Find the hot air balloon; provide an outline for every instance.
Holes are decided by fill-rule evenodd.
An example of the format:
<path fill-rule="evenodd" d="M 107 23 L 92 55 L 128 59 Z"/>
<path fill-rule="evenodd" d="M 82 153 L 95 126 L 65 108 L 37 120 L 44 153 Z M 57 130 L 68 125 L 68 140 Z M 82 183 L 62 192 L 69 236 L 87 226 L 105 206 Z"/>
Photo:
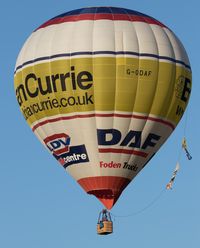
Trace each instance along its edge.
<path fill-rule="evenodd" d="M 107 209 L 111 209 L 125 188 L 145 166 L 173 131 L 182 117 L 188 103 L 191 90 L 191 69 L 188 57 L 182 44 L 173 32 L 166 26 L 150 16 L 128 9 L 113 7 L 90 7 L 71 11 L 52 18 L 33 31 L 22 48 L 17 59 L 14 75 L 16 97 L 22 113 L 31 129 L 46 148 L 87 193 L 96 196 Z"/>

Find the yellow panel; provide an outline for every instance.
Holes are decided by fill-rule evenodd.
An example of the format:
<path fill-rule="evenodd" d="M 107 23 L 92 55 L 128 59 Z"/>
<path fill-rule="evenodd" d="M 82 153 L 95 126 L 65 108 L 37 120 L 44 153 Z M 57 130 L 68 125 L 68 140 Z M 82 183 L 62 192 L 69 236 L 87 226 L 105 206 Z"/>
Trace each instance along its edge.
<path fill-rule="evenodd" d="M 182 66 L 177 66 L 171 62 L 167 63 L 152 59 L 124 58 L 113 58 L 97 57 L 95 58 L 76 58 L 69 60 L 65 59 L 41 63 L 26 67 L 16 73 L 15 78 L 16 95 L 22 111 L 29 124 L 44 117 L 67 113 L 91 111 L 95 110 L 100 111 L 115 111 L 135 112 L 155 115 L 173 122 L 178 123 L 186 107 L 189 97 L 191 86 L 191 72 L 186 69 Z"/>

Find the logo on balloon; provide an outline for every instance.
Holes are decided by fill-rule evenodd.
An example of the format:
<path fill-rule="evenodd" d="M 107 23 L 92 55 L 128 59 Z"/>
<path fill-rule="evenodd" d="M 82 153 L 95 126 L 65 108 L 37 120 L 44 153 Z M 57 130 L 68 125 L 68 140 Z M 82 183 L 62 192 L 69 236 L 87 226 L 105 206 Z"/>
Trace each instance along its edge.
<path fill-rule="evenodd" d="M 70 147 L 70 143 L 71 139 L 70 136 L 64 133 L 59 133 L 61 134 L 56 134 L 49 136 L 43 140 L 49 150 L 51 151 L 53 155 L 61 164 L 64 168 L 65 168 L 70 165 L 87 162 L 89 162 L 89 160 L 85 145 L 71 146 Z"/>
<path fill-rule="evenodd" d="M 46 145 L 49 149 L 54 155 L 59 156 L 69 151 L 70 137 L 66 134 L 62 133 L 60 134 L 56 134 L 48 137 L 44 139 L 44 141 Z"/>

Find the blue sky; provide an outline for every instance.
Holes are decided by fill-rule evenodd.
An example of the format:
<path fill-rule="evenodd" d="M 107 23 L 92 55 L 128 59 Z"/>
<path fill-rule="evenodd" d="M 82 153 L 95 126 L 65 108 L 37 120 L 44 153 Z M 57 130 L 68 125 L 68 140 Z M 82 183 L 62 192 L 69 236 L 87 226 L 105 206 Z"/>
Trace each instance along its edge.
<path fill-rule="evenodd" d="M 7 0 L 1 7 L 1 23 L 0 96 L 1 113 L 0 172 L 0 247 L 8 248 L 73 247 L 100 247 L 105 246 L 116 247 L 127 246 L 144 248 L 149 247 L 168 247 L 195 248 L 200 246 L 200 191 L 199 140 L 200 136 L 198 128 L 200 124 L 199 113 L 199 105 L 200 87 L 198 81 L 200 76 L 199 63 L 199 55 L 200 33 L 198 28 L 199 4 L 197 0 L 184 1 L 180 0 L 169 1 L 147 0 L 134 1 L 130 0 L 74 1 L 55 0 L 15 1 Z M 107 6 L 105 5 L 125 7 L 136 10 L 154 17 L 162 22 L 172 29 L 182 41 L 189 55 L 193 73 L 193 88 L 187 115 L 186 137 L 193 159 L 188 161 L 183 152 L 180 160 L 181 168 L 176 180 L 172 191 L 165 192 L 154 205 L 139 214 L 134 214 L 129 217 L 114 217 L 114 234 L 104 237 L 96 235 L 96 224 L 99 212 L 102 208 L 101 204 L 95 198 L 84 193 L 82 189 L 65 172 L 42 146 L 33 134 L 20 113 L 15 97 L 13 82 L 13 75 L 16 58 L 25 40 L 35 28 L 47 20 L 61 13 L 74 9 L 89 6 Z M 184 117 L 171 137 L 145 169 L 136 178 L 125 191 L 112 211 L 115 216 L 127 215 L 138 212 L 150 204 L 161 192 L 170 178 L 177 161 L 181 146 L 181 140 L 183 136 L 185 121 Z"/>

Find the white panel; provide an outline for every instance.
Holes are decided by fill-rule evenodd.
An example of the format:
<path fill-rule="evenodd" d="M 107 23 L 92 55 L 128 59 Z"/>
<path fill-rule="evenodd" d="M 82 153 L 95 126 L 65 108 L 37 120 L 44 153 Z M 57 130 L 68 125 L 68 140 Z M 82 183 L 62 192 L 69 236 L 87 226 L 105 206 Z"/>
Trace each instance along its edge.
<path fill-rule="evenodd" d="M 114 22 L 109 20 L 100 20 L 94 22 L 93 39 L 93 50 L 96 51 L 116 51 L 115 46 L 115 39 L 114 26 Z"/>
<path fill-rule="evenodd" d="M 133 22 L 134 28 L 135 26 L 136 34 L 138 39 L 139 47 L 139 53 L 146 53 L 153 54 L 157 55 L 158 53 L 158 49 L 155 37 L 150 25 L 146 23 L 140 22 Z"/>
<path fill-rule="evenodd" d="M 44 57 L 52 55 L 52 41 L 55 39 L 56 31 L 55 29 L 50 29 L 48 30 L 44 29 L 43 32 L 41 32 L 38 38 L 38 41 L 34 43 L 33 42 L 32 48 L 34 51 L 33 57 L 34 56 L 36 58 L 40 58 L 42 54 L 42 58 L 44 55 Z"/>
<path fill-rule="evenodd" d="M 189 61 L 186 53 L 181 43 L 174 35 L 171 31 L 166 28 L 162 28 L 157 25 L 140 22 L 120 21 L 98 20 L 96 21 L 90 21 L 68 22 L 56 25 L 52 25 L 38 30 L 32 34 L 25 44 L 21 51 L 16 64 L 16 67 L 21 65 L 25 62 L 38 58 L 66 53 L 68 53 L 102 51 L 112 51 L 116 52 L 121 51 L 138 53 L 144 53 L 162 56 L 166 56 L 174 59 L 174 52 L 175 54 L 175 58 L 189 64 Z M 114 55 L 104 55 L 93 55 L 94 56 L 116 56 Z M 83 55 L 79 55 L 76 57 L 80 57 Z M 93 56 L 91 55 L 84 55 L 87 56 Z M 148 58 L 152 59 L 154 58 L 150 57 Z"/>
<path fill-rule="evenodd" d="M 64 120 L 48 123 L 39 127 L 35 131 L 35 133 L 44 144 L 43 140 L 48 137 L 54 134 L 64 133 L 70 136 L 71 139 L 69 147 L 84 145 L 86 149 L 89 158 L 89 162 L 79 163 L 67 166 L 67 170 L 75 180 L 82 178 L 93 176 L 107 175 L 108 176 L 119 176 L 131 179 L 140 171 L 146 162 L 157 150 L 169 135 L 173 131 L 171 127 L 165 124 L 155 120 L 148 120 L 148 121 L 138 118 L 108 117 L 87 117 L 87 113 L 85 118 Z M 138 131 L 142 131 L 141 146 L 149 134 L 150 133 L 154 133 L 161 136 L 161 139 L 156 144 L 154 148 L 150 146 L 145 150 L 138 148 L 134 148 L 135 151 L 143 152 L 149 154 L 146 158 L 141 156 L 135 155 L 115 153 L 103 153 L 99 152 L 98 148 L 107 148 L 131 150 L 134 149 L 129 147 L 129 144 L 135 140 L 129 141 L 125 148 L 120 145 L 122 141 L 126 136 L 130 130 Z M 113 128 L 119 130 L 121 133 L 121 139 L 117 144 L 108 146 L 98 146 L 97 137 L 97 129 L 111 129 Z M 132 164 L 136 164 L 138 168 L 136 171 L 123 168 L 125 162 Z M 101 163 L 112 163 L 110 162 L 120 164 L 120 168 L 112 168 L 101 166 Z M 57 116 L 53 117 L 57 119 Z M 130 126 L 126 125 L 130 123 Z M 84 113 L 82 113 L 83 117 Z"/>
<path fill-rule="evenodd" d="M 35 58 L 34 55 L 35 49 L 32 48 L 34 47 L 36 43 L 37 44 L 40 33 L 33 33 L 33 34 L 29 36 L 29 37 L 24 44 L 18 56 L 16 63 L 16 67 L 19 66 L 21 66 L 24 62 L 32 60 Z"/>
<path fill-rule="evenodd" d="M 164 56 L 172 58 L 174 58 L 175 55 L 174 54 L 173 48 L 169 39 L 166 33 L 165 34 L 165 29 L 157 25 L 151 25 L 151 27 L 155 37 L 158 49 L 158 52 L 160 56 Z"/>
<path fill-rule="evenodd" d="M 53 30 L 50 32 L 54 32 L 55 34 L 53 40 L 51 41 L 52 43 L 52 54 L 56 54 L 69 53 L 71 48 L 72 39 L 69 38 L 72 36 L 72 35 L 74 27 L 74 24 L 72 23 L 71 22 L 69 26 L 67 23 L 62 23 L 58 25 L 49 26 L 48 28 Z M 36 31 L 39 32 L 40 32 L 40 30 Z"/>
<path fill-rule="evenodd" d="M 167 34 L 170 41 L 174 50 L 175 55 L 175 59 L 178 60 L 182 61 L 188 65 L 190 65 L 189 59 L 187 55 L 186 51 L 181 42 L 175 35 L 175 34 L 170 31 L 171 30 L 165 29 L 166 34 Z"/>
<path fill-rule="evenodd" d="M 68 47 L 66 43 L 65 45 L 65 49 L 63 46 L 63 49 L 67 52 L 73 52 L 82 51 L 80 52 L 88 51 L 92 51 L 93 49 L 93 30 L 94 22 L 92 21 L 82 21 L 80 22 L 68 23 L 70 27 L 71 26 L 73 25 L 72 31 L 63 35 L 62 34 L 63 40 L 67 40 L 65 41 L 70 44 Z"/>
<path fill-rule="evenodd" d="M 115 37 L 116 51 L 133 51 L 137 53 L 139 52 L 139 47 L 138 40 L 134 26 L 135 25 L 131 22 L 125 21 L 116 21 L 114 22 L 115 28 Z"/>

